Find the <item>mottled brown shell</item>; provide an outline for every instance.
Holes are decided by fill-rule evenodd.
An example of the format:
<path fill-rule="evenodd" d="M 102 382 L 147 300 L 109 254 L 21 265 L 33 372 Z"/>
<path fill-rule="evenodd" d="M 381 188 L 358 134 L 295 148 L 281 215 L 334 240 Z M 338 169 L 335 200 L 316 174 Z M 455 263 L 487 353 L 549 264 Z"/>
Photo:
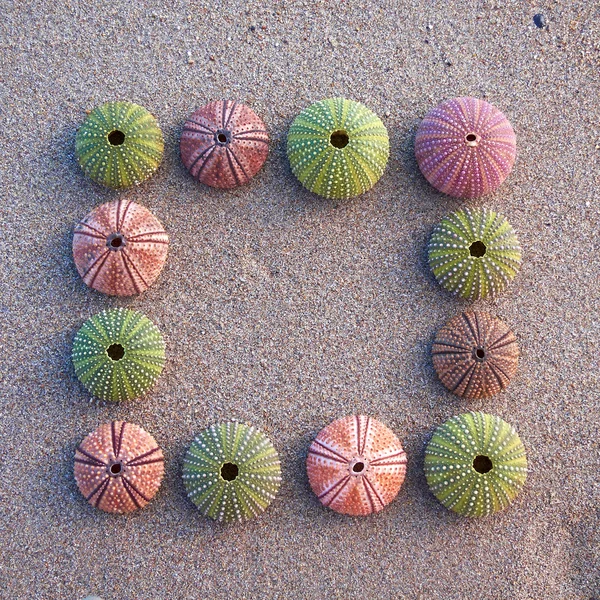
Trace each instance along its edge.
<path fill-rule="evenodd" d="M 452 392 L 467 399 L 477 399 L 490 397 L 500 392 L 506 388 L 517 369 L 519 350 L 516 337 L 506 324 L 497 318 L 485 312 L 467 311 L 453 318 L 437 333 L 432 349 L 433 365 L 442 383 Z"/>
<path fill-rule="evenodd" d="M 233 188 L 247 183 L 260 169 L 267 158 L 269 137 L 264 123 L 250 107 L 230 100 L 213 102 L 197 110 L 185 122 L 181 137 L 180 148 L 182 161 L 190 173 L 203 184 L 218 188 Z"/>
<path fill-rule="evenodd" d="M 307 459 L 307 471 L 311 488 L 323 504 L 338 512 L 351 515 L 367 515 L 381 510 L 396 497 L 405 477 L 407 458 L 399 439 L 386 425 L 370 417 L 355 415 L 336 420 L 321 431 L 310 446 Z"/>
<path fill-rule="evenodd" d="M 166 261 L 169 239 L 160 221 L 146 208 L 129 200 L 121 199 L 98 206 L 82 221 L 74 227 L 73 254 L 76 267 L 84 282 L 92 288 L 109 295 L 128 296 L 143 292 L 156 280 Z"/>
<path fill-rule="evenodd" d="M 137 425 L 119 421 L 116 421 L 102 425 L 86 437 L 76 450 L 74 462 L 74 475 L 80 491 L 92 506 L 111 513 L 126 513 L 143 507 L 154 497 L 160 486 L 164 473 L 164 458 L 161 450 L 153 437 Z"/>

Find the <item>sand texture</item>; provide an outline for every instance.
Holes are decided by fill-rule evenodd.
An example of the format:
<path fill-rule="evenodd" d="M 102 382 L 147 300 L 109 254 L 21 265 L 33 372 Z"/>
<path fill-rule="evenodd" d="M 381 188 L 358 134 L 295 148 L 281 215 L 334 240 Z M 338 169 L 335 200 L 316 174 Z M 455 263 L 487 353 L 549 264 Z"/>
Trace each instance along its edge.
<path fill-rule="evenodd" d="M 94 593 L 106 600 L 217 599 L 598 600 L 600 596 L 600 358 L 600 6 L 597 0 L 550 0 L 542 5 L 527 0 L 348 2 L 316 0 L 292 2 L 18 1 L 2 0 L 0 86 L 0 473 L 0 599 L 77 600 Z M 471 521 L 447 511 L 428 490 L 423 471 L 424 448 L 436 426 L 453 415 L 472 409 L 495 413 L 516 427 L 528 453 L 530 474 L 522 493 L 508 511 Z M 363 102 L 380 116 L 390 132 L 391 158 L 381 181 L 364 196 L 346 201 L 323 200 L 305 191 L 292 175 L 285 153 L 286 133 L 295 116 L 313 101 L 340 95 Z M 480 200 L 465 202 L 439 194 L 420 174 L 414 156 L 414 133 L 424 115 L 443 99 L 467 95 L 481 97 L 503 110 L 516 131 L 518 152 L 514 170 L 498 191 Z M 271 438 L 281 457 L 283 480 L 278 497 L 261 517 L 242 525 L 223 526 L 203 518 L 187 498 L 181 477 L 183 457 L 196 432 L 216 422 L 233 419 L 257 426 Z M 408 454 L 407 478 L 397 498 L 382 512 L 367 518 L 345 517 L 323 508 L 310 490 L 304 464 L 311 439 L 332 420 L 353 413 L 369 414 L 392 428 Z M 101 295 L 83 285 L 70 254 L 74 225 L 98 205 L 121 196 L 143 204 L 163 223 L 172 240 L 166 266 L 156 283 L 141 296 L 123 299 Z M 93 400 L 75 377 L 69 354 L 75 332 L 88 317 L 104 308 L 121 306 L 140 310 L 156 323 L 166 337 L 168 362 L 156 387 L 143 399 L 121 404 Z M 462 206 L 486 206 L 507 216 L 523 246 L 523 269 L 500 298 L 469 303 L 448 294 L 436 282 L 426 263 L 426 243 L 438 220 Z M 146 429 L 164 449 L 166 472 L 162 487 L 148 507 L 125 517 L 93 510 L 79 492 L 73 476 L 74 450 L 87 433 L 109 420 L 128 420 Z M 184 119 L 202 105 L 225 97 L 245 102 L 267 123 L 272 147 L 264 167 L 248 185 L 229 191 L 207 188 L 190 177 L 179 158 L 179 139 Z M 156 175 L 138 187 L 120 192 L 101 187 L 84 176 L 74 156 L 75 133 L 88 111 L 108 100 L 130 100 L 155 114 L 165 134 L 165 157 Z M 497 314 L 516 334 L 522 351 L 518 371 L 506 391 L 488 400 L 466 401 L 449 394 L 436 377 L 429 354 L 436 330 L 466 307 Z M 537 28 L 532 17 L 543 11 L 548 27 Z"/>

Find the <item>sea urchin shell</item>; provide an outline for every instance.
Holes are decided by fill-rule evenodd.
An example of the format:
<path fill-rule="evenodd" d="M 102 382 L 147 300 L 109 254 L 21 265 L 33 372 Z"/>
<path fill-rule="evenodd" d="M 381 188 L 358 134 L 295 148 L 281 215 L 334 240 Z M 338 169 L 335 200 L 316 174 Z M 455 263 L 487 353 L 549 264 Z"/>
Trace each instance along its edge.
<path fill-rule="evenodd" d="M 257 429 L 236 422 L 229 422 L 211 426 L 199 433 L 189 448 L 184 461 L 183 480 L 189 497 L 204 515 L 216 520 L 224 522 L 243 521 L 257 516 L 265 510 L 274 498 L 279 488 L 281 480 L 281 470 L 278 454 L 269 439 Z"/>
<path fill-rule="evenodd" d="M 74 228 L 73 253 L 76 267 L 84 282 L 89 286 L 101 292 L 111 295 L 128 296 L 141 293 L 153 283 L 160 273 L 166 260 L 169 240 L 159 220 L 148 210 L 142 206 L 131 201 L 118 200 L 101 205 L 95 209 Z"/>
<path fill-rule="evenodd" d="M 467 311 L 450 320 L 437 334 L 432 349 L 433 365 L 442 383 L 452 392 L 467 399 L 477 399 L 490 397 L 500 392 L 506 388 L 517 369 L 519 350 L 516 338 L 511 330 L 500 320 L 485 312 Z"/>
<path fill-rule="evenodd" d="M 319 101 L 309 106 L 296 117 L 289 130 L 287 141 L 287 153 L 293 173 L 308 190 L 326 198 L 343 199 L 359 195 L 373 187 L 383 174 L 389 155 L 389 140 L 387 130 L 378 116 L 361 103 L 341 98 L 332 98 Z"/>
<path fill-rule="evenodd" d="M 352 515 L 368 515 L 381 510 L 395 498 L 405 478 L 407 458 L 400 442 L 394 433 L 382 423 L 370 417 L 355 415 L 336 420 L 322 430 L 317 436 L 309 448 L 307 460 L 307 471 L 310 485 L 322 504 L 340 513 Z"/>
<path fill-rule="evenodd" d="M 502 215 L 486 209 L 464 209 L 452 213 L 444 218 L 435 228 L 430 240 L 428 250 L 429 263 L 438 282 L 448 290 L 467 299 L 478 299 L 496 295 L 502 291 L 514 277 L 519 269 L 521 261 L 521 249 L 513 228 Z"/>
<path fill-rule="evenodd" d="M 513 166 L 516 154 L 516 138 L 512 127 L 504 115 L 491 104 L 475 98 L 463 97 L 445 101 L 427 114 L 417 130 L 415 141 L 415 154 L 420 169 L 427 180 L 437 189 L 451 196 L 462 198 L 472 198 L 484 195 L 496 189 L 507 177 Z"/>
<path fill-rule="evenodd" d="M 157 169 L 162 158 L 164 145 L 162 133 L 155 119 L 145 108 L 131 102 L 109 102 L 94 109 L 88 116 L 77 132 L 76 139 L 76 156 L 84 172 L 96 182 L 115 189 L 127 187 L 138 184 L 150 177 Z"/>
<path fill-rule="evenodd" d="M 122 308 L 105 310 L 93 316 L 84 323 L 75 336 L 72 351 L 72 358 L 76 375 L 85 387 L 95 396 L 102 399 L 116 401 L 133 399 L 141 396 L 155 384 L 165 364 L 165 343 L 159 330 L 148 318 L 139 312 Z"/>
<path fill-rule="evenodd" d="M 513 501 L 525 483 L 527 472 L 527 461 L 524 447 L 514 428 L 499 417 L 479 412 L 472 412 L 453 417 L 437 428 L 426 448 L 424 466 L 426 478 L 431 491 L 444 506 L 464 516 L 477 517 L 488 515 L 503 509 Z"/>
<path fill-rule="evenodd" d="M 164 459 L 162 451 L 153 437 L 143 429 L 134 424 L 118 421 L 114 421 L 103 425 L 88 435 L 76 449 L 74 463 L 74 475 L 79 489 L 89 503 L 103 511 L 115 513 L 126 513 L 146 506 L 158 491 L 164 474 Z"/>
<path fill-rule="evenodd" d="M 260 169 L 267 158 L 269 137 L 265 124 L 252 109 L 238 102 L 227 100 L 213 102 L 197 110 L 185 122 L 180 143 L 181 158 L 188 171 L 203 184 L 218 188 L 233 188 L 247 183 Z"/>

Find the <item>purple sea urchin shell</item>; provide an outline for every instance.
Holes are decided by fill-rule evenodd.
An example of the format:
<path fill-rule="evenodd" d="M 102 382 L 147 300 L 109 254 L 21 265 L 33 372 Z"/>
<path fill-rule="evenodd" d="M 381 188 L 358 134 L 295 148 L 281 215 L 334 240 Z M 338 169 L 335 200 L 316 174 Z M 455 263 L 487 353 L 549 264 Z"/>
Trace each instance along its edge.
<path fill-rule="evenodd" d="M 218 188 L 233 188 L 247 183 L 261 168 L 267 158 L 269 137 L 265 124 L 250 107 L 230 100 L 213 102 L 197 110 L 185 122 L 180 143 L 181 158 L 188 171 L 203 184 Z"/>
<path fill-rule="evenodd" d="M 502 112 L 485 101 L 469 97 L 463 97 L 445 101 L 428 113 L 418 128 L 415 139 L 415 154 L 420 170 L 428 181 L 441 192 L 459 198 L 474 198 L 492 192 L 506 179 L 514 164 L 516 153 L 516 140 L 513 128 Z"/>

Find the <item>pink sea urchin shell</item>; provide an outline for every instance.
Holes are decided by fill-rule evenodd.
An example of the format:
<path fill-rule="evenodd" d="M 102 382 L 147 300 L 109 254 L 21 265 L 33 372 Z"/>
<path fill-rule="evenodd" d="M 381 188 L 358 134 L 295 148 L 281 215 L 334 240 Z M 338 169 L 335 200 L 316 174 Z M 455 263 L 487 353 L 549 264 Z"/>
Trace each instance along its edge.
<path fill-rule="evenodd" d="M 506 179 L 514 164 L 516 153 L 516 138 L 512 127 L 503 113 L 485 101 L 469 97 L 463 97 L 445 101 L 429 112 L 424 118 L 417 131 L 415 141 L 415 153 L 420 170 L 428 181 L 441 192 L 459 198 L 474 198 L 492 192 Z"/>
<path fill-rule="evenodd" d="M 264 123 L 250 107 L 230 100 L 213 102 L 197 110 L 185 122 L 180 143 L 181 158 L 188 171 L 203 184 L 218 188 L 233 188 L 246 183 L 260 170 L 267 157 L 269 136 Z"/>
<path fill-rule="evenodd" d="M 159 220 L 146 208 L 129 200 L 118 200 L 101 205 L 95 209 L 74 228 L 73 254 L 76 267 L 84 282 L 89 286 L 108 295 L 128 296 L 143 292 L 154 282 L 160 273 L 166 260 L 168 247 L 168 236 Z"/>
<path fill-rule="evenodd" d="M 322 504 L 338 512 L 351 515 L 367 515 L 381 510 L 395 498 L 405 478 L 407 458 L 398 438 L 386 425 L 370 417 L 355 415 L 336 420 L 321 431 L 310 446 L 307 459 L 307 471 L 311 488 L 318 497 Z"/>

